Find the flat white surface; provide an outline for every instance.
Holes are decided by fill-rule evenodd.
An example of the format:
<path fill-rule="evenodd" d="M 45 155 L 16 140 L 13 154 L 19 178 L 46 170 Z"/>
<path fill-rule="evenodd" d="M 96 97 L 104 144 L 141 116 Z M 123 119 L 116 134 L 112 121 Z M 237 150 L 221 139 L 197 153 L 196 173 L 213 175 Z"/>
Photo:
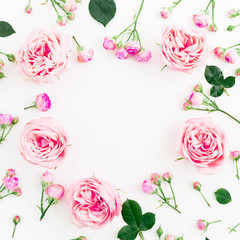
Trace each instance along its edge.
<path fill-rule="evenodd" d="M 152 52 L 152 60 L 144 64 L 136 62 L 133 58 L 123 61 L 117 59 L 114 54 L 102 48 L 103 37 L 116 35 L 131 22 L 135 11 L 139 8 L 140 0 L 116 0 L 118 10 L 112 22 L 105 28 L 91 18 L 88 12 L 88 1 L 83 0 L 76 12 L 76 20 L 65 27 L 59 29 L 70 37 L 75 34 L 81 45 L 95 49 L 94 59 L 85 65 L 77 63 L 74 43 L 70 40 L 71 69 L 63 74 L 52 84 L 36 84 L 24 81 L 15 64 L 6 62 L 5 71 L 7 78 L 0 80 L 0 111 L 18 116 L 21 120 L 13 129 L 7 140 L 0 147 L 0 178 L 4 176 L 6 168 L 16 169 L 23 191 L 22 197 L 10 197 L 0 201 L 0 240 L 10 240 L 13 228 L 12 217 L 17 213 L 23 218 L 16 231 L 16 240 L 67 240 L 83 235 L 92 240 L 115 240 L 120 228 L 125 225 L 121 217 L 115 218 L 113 222 L 98 230 L 79 229 L 70 222 L 70 212 L 65 200 L 60 201 L 58 206 L 51 208 L 42 222 L 39 221 L 40 213 L 36 206 L 39 202 L 41 190 L 40 179 L 45 169 L 30 164 L 23 159 L 19 151 L 19 136 L 25 124 L 32 119 L 46 116 L 55 118 L 63 125 L 69 136 L 71 147 L 63 165 L 54 171 L 55 182 L 63 185 L 66 189 L 74 180 L 94 175 L 111 183 L 121 190 L 122 201 L 128 198 L 137 200 L 141 205 L 144 212 L 151 211 L 156 213 L 156 224 L 151 231 L 144 232 L 145 239 L 152 240 L 157 239 L 156 231 L 160 223 L 165 231 L 179 236 L 184 234 L 184 240 L 204 240 L 206 235 L 210 240 L 236 240 L 240 238 L 240 229 L 237 233 L 228 234 L 227 228 L 240 222 L 240 183 L 234 175 L 234 166 L 227 153 L 224 164 L 218 174 L 211 176 L 199 175 L 192 164 L 185 160 L 178 162 L 173 161 L 180 156 L 175 150 L 178 131 L 188 118 L 210 116 L 206 112 L 182 111 L 182 104 L 191 92 L 192 87 L 199 81 L 205 86 L 205 90 L 209 92 L 209 87 L 204 78 L 204 68 L 192 75 L 174 71 L 169 68 L 160 73 L 163 64 L 158 55 L 158 46 L 154 43 L 160 43 L 163 25 L 172 24 L 193 28 L 192 15 L 204 7 L 208 1 L 184 0 L 174 11 L 173 15 L 167 20 L 162 20 L 159 14 L 162 7 L 169 6 L 170 1 L 146 0 L 138 25 L 144 47 Z M 12 24 L 17 33 L 7 38 L 0 38 L 0 50 L 7 52 L 16 52 L 32 30 L 38 27 L 50 29 L 56 26 L 56 16 L 50 4 L 42 5 L 40 0 L 32 2 L 33 11 L 30 16 L 23 11 L 28 1 L 1 1 L 0 18 Z M 174 176 L 173 185 L 182 215 L 175 212 L 166 206 L 156 209 L 158 205 L 157 198 L 141 192 L 141 183 L 153 172 L 163 173 L 170 170 Z M 238 5 L 236 0 L 216 0 L 216 22 L 219 26 L 219 30 L 216 34 L 205 30 L 211 47 L 228 46 L 239 42 L 240 29 L 228 33 L 225 29 L 231 23 L 237 24 L 240 18 L 233 20 L 227 19 L 225 11 Z M 232 120 L 218 113 L 210 114 L 217 125 L 226 132 L 228 154 L 230 150 L 240 149 L 240 126 Z M 239 78 L 235 86 L 229 90 L 230 97 L 224 95 L 216 101 L 221 106 L 240 119 L 239 90 Z M 37 94 L 47 92 L 52 100 L 52 109 L 46 113 L 33 109 L 24 112 L 23 108 L 31 104 Z M 230 65 L 210 54 L 206 64 L 219 66 L 226 76 L 233 75 L 238 65 Z M 225 187 L 230 191 L 233 201 L 224 207 L 217 203 L 213 194 L 219 187 Z M 203 237 L 196 226 L 196 221 L 201 218 L 210 221 L 221 219 L 221 223 L 211 226 Z M 203 192 L 213 207 L 208 208 L 198 193 L 192 189 L 192 182 L 197 180 L 203 184 Z"/>

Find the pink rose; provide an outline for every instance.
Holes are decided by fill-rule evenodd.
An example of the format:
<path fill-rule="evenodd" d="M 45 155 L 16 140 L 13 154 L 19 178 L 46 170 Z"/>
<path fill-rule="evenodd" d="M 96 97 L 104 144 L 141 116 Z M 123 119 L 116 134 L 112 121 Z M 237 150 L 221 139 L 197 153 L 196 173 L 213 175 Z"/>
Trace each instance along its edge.
<path fill-rule="evenodd" d="M 41 93 L 43 94 L 39 94 L 36 99 L 36 106 L 39 110 L 44 112 L 49 110 L 51 107 L 51 101 L 49 97 L 46 93 Z"/>
<path fill-rule="evenodd" d="M 224 149 L 225 137 L 221 131 L 215 126 L 210 118 L 198 118 L 194 119 L 189 119 L 182 128 L 180 132 L 178 141 L 177 145 L 177 149 L 181 154 L 184 157 L 195 164 L 195 165 L 200 172 L 207 174 L 213 174 L 218 166 L 222 164 L 224 159 Z"/>
<path fill-rule="evenodd" d="M 66 39 L 61 35 L 57 33 L 52 32 L 43 30 L 36 30 L 32 32 L 20 49 L 17 56 L 17 61 L 20 67 L 20 70 L 23 72 L 27 79 L 31 80 L 36 83 L 44 82 L 46 83 L 51 82 L 52 79 L 55 78 L 65 70 L 68 62 L 68 53 L 66 43 Z"/>
<path fill-rule="evenodd" d="M 16 175 L 15 170 L 11 169 L 8 169 L 6 173 L 6 176 L 12 177 Z"/>
<path fill-rule="evenodd" d="M 216 57 L 221 58 L 222 57 L 224 53 L 224 49 L 220 47 L 216 47 L 214 50 L 214 53 Z"/>
<path fill-rule="evenodd" d="M 140 51 L 141 47 L 139 43 L 140 42 L 134 41 L 130 41 L 126 44 L 125 48 L 129 54 L 133 56 L 135 55 Z"/>
<path fill-rule="evenodd" d="M 50 172 L 46 171 L 42 176 L 41 181 L 42 179 L 42 182 L 48 183 L 52 183 L 53 181 L 53 176 Z"/>
<path fill-rule="evenodd" d="M 235 150 L 234 152 L 233 150 L 230 154 L 232 158 L 236 158 L 240 156 L 240 150 Z"/>
<path fill-rule="evenodd" d="M 193 188 L 199 191 L 201 190 L 201 184 L 198 182 L 194 182 L 193 184 Z"/>
<path fill-rule="evenodd" d="M 129 54 L 128 53 L 126 49 L 124 48 L 118 48 L 120 49 L 116 49 L 115 54 L 118 59 L 127 59 Z"/>
<path fill-rule="evenodd" d="M 230 50 L 229 50 L 226 52 L 224 57 L 227 62 L 233 64 L 235 64 L 238 60 L 238 56 L 237 52 L 233 49 L 232 49 Z"/>
<path fill-rule="evenodd" d="M 92 60 L 94 53 L 95 52 L 91 49 L 84 49 L 84 50 L 78 53 L 77 60 L 82 63 L 87 63 L 88 61 Z"/>
<path fill-rule="evenodd" d="M 188 101 L 194 105 L 198 106 L 202 104 L 204 97 L 202 93 L 198 92 L 193 92 L 190 96 L 188 100 Z"/>
<path fill-rule="evenodd" d="M 8 114 L 0 114 L 0 126 L 2 124 L 6 124 L 11 125 L 13 120 L 13 119 L 12 115 Z"/>
<path fill-rule="evenodd" d="M 187 72 L 197 68 L 201 67 L 205 61 L 207 57 L 209 52 L 208 50 L 206 37 L 201 32 L 194 30 L 187 30 L 175 27 L 166 27 L 164 31 L 160 49 L 160 56 L 166 65 L 170 66 L 174 69 L 181 70 Z"/>
<path fill-rule="evenodd" d="M 58 200 L 62 198 L 64 195 L 64 187 L 58 184 L 52 184 L 46 189 L 45 193 L 47 193 L 45 194 L 53 198 Z"/>
<path fill-rule="evenodd" d="M 159 181 L 161 181 L 161 178 L 159 174 L 157 173 L 152 173 L 151 177 L 150 178 L 151 182 L 155 184 L 158 184 Z"/>
<path fill-rule="evenodd" d="M 4 185 L 7 189 L 11 191 L 15 191 L 18 187 L 18 178 L 16 177 L 5 176 L 2 181 L 3 181 Z"/>
<path fill-rule="evenodd" d="M 135 56 L 136 61 L 141 62 L 148 62 L 150 60 L 151 56 L 151 52 L 149 51 L 141 50 L 143 51 L 138 52 Z"/>
<path fill-rule="evenodd" d="M 203 220 L 198 220 L 197 225 L 199 230 L 203 231 L 207 230 L 207 222 Z"/>
<path fill-rule="evenodd" d="M 104 39 L 103 46 L 105 49 L 110 50 L 114 50 L 115 49 L 117 44 L 116 44 L 115 40 L 109 37 L 105 37 Z"/>
<path fill-rule="evenodd" d="M 25 11 L 26 13 L 31 14 L 32 10 L 32 8 L 29 4 L 27 7 L 26 5 Z"/>
<path fill-rule="evenodd" d="M 112 221 L 114 217 L 119 215 L 121 213 L 122 205 L 119 193 L 113 186 L 106 182 L 102 180 L 93 177 L 81 179 L 71 184 L 67 197 L 67 200 L 71 209 L 72 215 L 72 222 L 79 227 L 86 227 L 99 228 L 108 223 Z"/>
<path fill-rule="evenodd" d="M 64 5 L 64 9 L 68 12 L 72 12 L 76 10 L 77 8 L 77 4 L 75 0 L 66 0 L 65 4 Z"/>
<path fill-rule="evenodd" d="M 175 240 L 175 236 L 171 234 L 167 236 L 166 239 L 167 240 Z"/>
<path fill-rule="evenodd" d="M 203 13 L 203 12 L 199 12 L 201 13 L 195 14 L 193 16 L 193 20 L 196 26 L 200 28 L 203 28 L 208 27 L 209 21 L 209 16 Z"/>
<path fill-rule="evenodd" d="M 21 196 L 22 194 L 22 189 L 18 187 L 18 188 L 14 190 L 14 194 L 17 196 Z"/>
<path fill-rule="evenodd" d="M 157 186 L 150 180 L 145 180 L 142 185 L 142 191 L 148 194 L 150 194 L 154 192 L 156 190 Z"/>
<path fill-rule="evenodd" d="M 35 165 L 39 165 L 46 168 L 55 168 L 61 164 L 66 154 L 67 142 L 67 137 L 65 132 L 61 125 L 54 119 L 45 117 L 46 118 L 42 118 L 33 120 L 26 124 L 20 138 L 20 150 L 22 155 L 24 159 L 31 163 Z"/>
<path fill-rule="evenodd" d="M 163 8 L 160 13 L 160 14 L 163 19 L 167 19 L 171 14 L 171 13 L 168 8 Z"/>
<path fill-rule="evenodd" d="M 170 182 L 172 180 L 173 176 L 171 173 L 167 172 L 162 175 L 163 179 L 164 180 L 168 182 Z"/>

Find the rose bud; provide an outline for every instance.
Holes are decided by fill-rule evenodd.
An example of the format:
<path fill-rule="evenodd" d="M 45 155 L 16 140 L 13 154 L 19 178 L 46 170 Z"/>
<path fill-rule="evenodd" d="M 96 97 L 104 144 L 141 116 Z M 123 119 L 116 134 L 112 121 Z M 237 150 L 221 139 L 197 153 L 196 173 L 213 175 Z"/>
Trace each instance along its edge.
<path fill-rule="evenodd" d="M 235 72 L 236 76 L 240 76 L 240 68 L 239 68 L 238 69 L 237 68 Z"/>
<path fill-rule="evenodd" d="M 209 16 L 203 13 L 203 12 L 199 12 L 201 13 L 195 14 L 193 16 L 193 20 L 196 26 L 200 28 L 203 28 L 208 27 L 209 23 L 208 24 L 209 20 Z"/>
<path fill-rule="evenodd" d="M 16 125 L 18 123 L 19 119 L 18 117 L 14 117 L 12 121 L 12 125 Z"/>
<path fill-rule="evenodd" d="M 76 15 L 74 13 L 70 12 L 66 14 L 68 15 L 67 16 L 68 20 L 74 21 L 72 20 L 74 20 Z"/>
<path fill-rule="evenodd" d="M 236 9 L 232 9 L 227 12 L 229 13 L 227 13 L 229 18 L 233 18 L 239 15 L 238 11 L 234 10 Z"/>
<path fill-rule="evenodd" d="M 220 47 L 216 47 L 214 50 L 214 53 L 216 57 L 221 58 L 222 57 L 224 53 L 224 49 Z"/>
<path fill-rule="evenodd" d="M 22 189 L 20 188 L 16 188 L 18 189 L 14 190 L 13 194 L 17 196 L 21 196 L 22 194 Z"/>
<path fill-rule="evenodd" d="M 32 8 L 29 4 L 25 9 L 25 11 L 26 13 L 31 14 L 32 10 Z"/>
<path fill-rule="evenodd" d="M 147 193 L 148 194 L 152 193 L 156 190 L 157 186 L 154 184 L 153 184 L 151 180 L 145 180 L 142 185 L 142 188 L 143 192 Z"/>
<path fill-rule="evenodd" d="M 163 8 L 160 13 L 160 14 L 163 19 L 166 19 L 170 16 L 172 11 L 171 12 L 171 8 Z"/>
<path fill-rule="evenodd" d="M 194 182 L 193 184 L 193 188 L 198 191 L 201 191 L 201 184 L 198 182 Z"/>
<path fill-rule="evenodd" d="M 160 239 L 163 234 L 163 230 L 160 225 L 159 228 L 157 230 L 157 234 L 159 238 Z"/>
<path fill-rule="evenodd" d="M 14 220 L 12 220 L 15 226 L 14 225 L 13 235 L 12 233 L 12 238 L 14 238 L 16 227 L 20 222 L 21 220 L 20 216 L 16 215 L 13 219 Z"/>
<path fill-rule="evenodd" d="M 233 25 L 229 25 L 227 28 L 228 31 L 232 31 L 237 27 Z"/>
<path fill-rule="evenodd" d="M 190 104 L 187 100 L 183 105 L 183 109 L 186 111 L 191 109 L 192 107 L 191 102 Z"/>
<path fill-rule="evenodd" d="M 65 4 L 64 5 L 64 9 L 68 12 L 72 12 L 76 10 L 77 8 L 77 6 L 76 1 L 72 0 L 66 0 Z"/>
<path fill-rule="evenodd" d="M 240 150 L 235 150 L 237 151 L 232 151 L 230 154 L 232 158 L 238 158 L 240 155 Z"/>
<path fill-rule="evenodd" d="M 18 187 L 18 178 L 16 177 L 5 176 L 2 181 L 3 181 L 4 185 L 7 189 L 11 191 L 15 191 Z"/>
<path fill-rule="evenodd" d="M 115 54 L 118 59 L 127 59 L 129 55 L 126 49 L 124 48 L 118 48 L 120 49 L 116 49 Z"/>
<path fill-rule="evenodd" d="M 64 193 L 64 187 L 58 184 L 52 184 L 45 190 L 47 191 L 45 191 L 47 195 L 57 200 L 61 199 L 63 197 Z"/>
<path fill-rule="evenodd" d="M 151 182 L 154 184 L 159 184 L 157 183 L 161 181 L 161 176 L 157 173 L 153 173 L 150 178 Z"/>
<path fill-rule="evenodd" d="M 61 16 L 59 16 L 57 22 L 58 25 L 61 26 L 65 26 L 66 24 L 66 18 L 64 18 Z"/>
<path fill-rule="evenodd" d="M 173 175 L 171 173 L 167 172 L 162 175 L 163 180 L 167 182 L 171 182 L 171 181 L 173 177 Z"/>
<path fill-rule="evenodd" d="M 44 184 L 51 184 L 53 181 L 53 176 L 50 172 L 46 171 L 42 176 L 42 178 L 41 179 Z"/>
<path fill-rule="evenodd" d="M 104 39 L 103 46 L 106 50 L 114 50 L 115 49 L 117 45 L 114 39 L 113 39 L 109 37 L 105 37 Z"/>
<path fill-rule="evenodd" d="M 82 63 L 87 63 L 88 61 L 92 60 L 94 53 L 95 52 L 91 49 L 84 49 L 84 50 L 78 53 L 77 60 Z"/>
<path fill-rule="evenodd" d="M 0 72 L 0 79 L 5 77 L 5 74 L 2 72 Z"/>
<path fill-rule="evenodd" d="M 167 236 L 166 239 L 167 240 L 175 240 L 175 236 L 171 234 Z"/>
<path fill-rule="evenodd" d="M 139 43 L 140 42 L 134 41 L 130 41 L 126 44 L 125 48 L 129 54 L 133 56 L 137 54 L 139 51 L 141 47 Z"/>
<path fill-rule="evenodd" d="M 3 60 L 0 60 L 0 68 L 3 68 L 4 67 L 4 63 Z"/>
<path fill-rule="evenodd" d="M 141 50 L 143 51 L 138 52 L 135 56 L 136 61 L 141 62 L 148 62 L 150 60 L 151 56 L 151 52 L 149 51 Z"/>
<path fill-rule="evenodd" d="M 212 23 L 209 27 L 209 30 L 212 32 L 216 32 L 218 30 L 218 26 L 217 25 L 213 23 L 213 25 Z"/>
<path fill-rule="evenodd" d="M 202 231 L 203 231 L 207 230 L 206 226 L 207 228 L 207 222 L 204 220 L 198 220 L 197 225 L 198 229 Z"/>
<path fill-rule="evenodd" d="M 15 62 L 16 60 L 14 55 L 12 54 L 7 54 L 7 57 L 10 62 Z"/>
<path fill-rule="evenodd" d="M 48 111 L 51 107 L 51 101 L 49 97 L 46 93 L 42 93 L 42 94 L 37 95 L 36 99 L 33 105 L 32 105 L 28 107 L 24 108 L 25 110 L 31 108 L 36 108 L 43 112 L 44 112 Z"/>
<path fill-rule="evenodd" d="M 194 105 L 198 106 L 202 104 L 204 97 L 202 94 L 203 93 L 197 92 L 193 92 L 190 96 L 188 100 L 192 105 Z"/>
<path fill-rule="evenodd" d="M 196 92 L 202 92 L 203 86 L 200 84 L 199 84 L 195 85 L 196 86 L 192 89 Z"/>
<path fill-rule="evenodd" d="M 11 169 L 8 169 L 6 173 L 6 176 L 13 177 L 16 175 L 15 170 Z"/>
<path fill-rule="evenodd" d="M 238 60 L 238 56 L 237 52 L 233 49 L 232 49 L 230 50 L 229 50 L 226 52 L 224 57 L 226 62 L 233 64 L 235 64 Z"/>

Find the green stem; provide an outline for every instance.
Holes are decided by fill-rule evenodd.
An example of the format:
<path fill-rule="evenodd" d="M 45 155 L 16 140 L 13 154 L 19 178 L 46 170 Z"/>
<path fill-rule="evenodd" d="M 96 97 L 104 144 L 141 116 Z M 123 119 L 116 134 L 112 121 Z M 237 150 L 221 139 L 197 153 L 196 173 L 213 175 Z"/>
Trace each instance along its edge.
<path fill-rule="evenodd" d="M 40 222 L 42 220 L 50 206 L 53 204 L 54 199 L 52 199 L 47 207 L 42 213 L 41 217 L 40 218 Z"/>
<path fill-rule="evenodd" d="M 31 0 L 29 0 L 28 6 L 30 6 L 31 2 Z"/>
<path fill-rule="evenodd" d="M 239 174 L 238 166 L 238 162 L 239 161 L 235 160 L 236 164 L 236 176 L 238 180 L 240 179 Z"/>
<path fill-rule="evenodd" d="M 237 231 L 235 230 L 240 224 L 239 222 L 238 224 L 231 229 L 230 229 L 229 233 L 234 232 L 232 231 Z"/>
<path fill-rule="evenodd" d="M 211 102 L 213 107 L 218 108 L 217 104 L 215 103 L 217 102 L 212 101 L 202 90 L 201 92 L 204 96 L 205 97 Z"/>
<path fill-rule="evenodd" d="M 175 195 L 170 181 L 169 183 L 172 194 L 174 202 L 175 207 L 176 209 L 177 205 Z"/>
<path fill-rule="evenodd" d="M 174 6 L 171 7 L 174 8 L 183 0 L 178 0 L 180 1 L 176 2 Z"/>
<path fill-rule="evenodd" d="M 228 113 L 223 110 L 222 110 L 218 108 L 217 110 L 225 114 L 234 120 L 238 123 L 240 124 L 240 121 Z"/>
<path fill-rule="evenodd" d="M 138 31 L 136 29 L 136 34 L 141 48 L 142 50 L 142 45 L 139 35 Z"/>
<path fill-rule="evenodd" d="M 227 96 L 230 96 L 227 90 L 224 88 L 224 92 L 225 92 Z"/>
<path fill-rule="evenodd" d="M 17 224 L 15 224 L 14 229 L 12 234 L 12 238 L 14 238 L 16 228 Z"/>
<path fill-rule="evenodd" d="M 139 10 L 134 22 L 134 30 L 136 30 L 136 26 L 137 26 L 138 19 L 142 10 L 143 6 L 145 0 L 142 0 Z"/>
<path fill-rule="evenodd" d="M 129 29 L 134 23 L 135 22 L 132 23 L 118 35 L 115 37 L 114 35 L 115 40 L 116 39 L 119 37 Z"/>
<path fill-rule="evenodd" d="M 139 233 L 138 233 L 141 239 L 141 240 L 145 240 L 142 232 L 140 230 Z"/>
<path fill-rule="evenodd" d="M 7 127 L 7 125 L 4 125 L 3 130 L 1 131 L 3 131 L 1 136 L 0 139 L 0 144 L 3 140 L 3 137 L 6 129 Z"/>
<path fill-rule="evenodd" d="M 6 187 L 3 187 L 3 189 L 0 190 L 0 193 L 3 192 L 6 189 Z M 2 186 L 1 186 L 2 187 Z"/>
<path fill-rule="evenodd" d="M 0 197 L 0 199 L 2 199 L 8 196 L 13 194 L 13 192 L 12 192 L 10 193 L 9 193 L 5 195 Z"/>
<path fill-rule="evenodd" d="M 8 56 L 8 54 L 1 52 L 0 53 L 1 54 L 7 56 Z"/>
<path fill-rule="evenodd" d="M 24 110 L 32 108 L 36 108 L 36 104 L 34 102 L 34 104 L 28 107 L 25 107 Z"/>
<path fill-rule="evenodd" d="M 44 188 L 42 185 L 42 191 L 41 198 L 41 202 L 40 207 L 41 205 L 40 209 L 41 207 L 41 213 L 43 213 L 43 204 L 44 192 Z"/>
<path fill-rule="evenodd" d="M 83 50 L 83 49 L 78 42 L 75 37 L 76 36 L 72 36 L 73 39 L 77 45 L 80 49 L 82 52 Z"/>
<path fill-rule="evenodd" d="M 221 220 L 216 220 L 218 221 L 209 222 L 208 225 L 213 224 L 219 222 L 221 222 Z"/>
<path fill-rule="evenodd" d="M 212 24 L 214 24 L 214 14 L 215 2 L 216 1 L 212 0 Z"/>
<path fill-rule="evenodd" d="M 197 108 L 191 107 L 191 110 L 195 110 L 202 111 L 213 112 L 218 110 L 216 109 L 207 109 Z"/>
<path fill-rule="evenodd" d="M 160 191 L 161 192 L 165 202 L 167 201 L 166 197 L 162 189 L 161 184 L 160 182 L 158 186 L 158 187 Z"/>
<path fill-rule="evenodd" d="M 62 5 L 58 2 L 55 0 L 53 0 L 58 6 L 61 10 L 62 8 L 62 12 L 63 11 L 67 14 L 68 14 L 68 10 L 67 12 Z"/>
<path fill-rule="evenodd" d="M 206 11 L 208 11 L 208 9 L 212 1 L 213 0 L 210 0 L 205 10 Z"/>
<path fill-rule="evenodd" d="M 0 140 L 4 141 L 12 129 L 13 125 L 11 125 L 7 133 L 3 138 L 3 139 Z"/>
<path fill-rule="evenodd" d="M 54 9 L 58 16 L 59 17 L 61 17 L 57 10 L 53 0 L 50 0 Z"/>
<path fill-rule="evenodd" d="M 225 48 L 224 47 L 224 51 L 228 49 L 233 48 L 239 46 L 240 46 L 240 42 L 239 44 L 236 44 L 232 46 Z M 236 26 L 240 26 L 240 24 L 238 25 Z"/>
<path fill-rule="evenodd" d="M 201 195 L 209 207 L 211 207 L 209 203 L 204 196 L 201 191 L 199 191 Z"/>

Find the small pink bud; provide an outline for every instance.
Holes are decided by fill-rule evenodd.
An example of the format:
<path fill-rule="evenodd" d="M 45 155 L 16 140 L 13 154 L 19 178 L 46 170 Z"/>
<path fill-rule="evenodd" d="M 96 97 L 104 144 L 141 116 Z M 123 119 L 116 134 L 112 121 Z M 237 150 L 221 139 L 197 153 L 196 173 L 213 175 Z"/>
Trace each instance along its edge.
<path fill-rule="evenodd" d="M 187 111 L 187 110 L 191 109 L 192 105 L 187 101 L 183 104 L 183 109 Z"/>
<path fill-rule="evenodd" d="M 203 13 L 203 12 L 199 12 L 201 13 L 195 14 L 193 16 L 193 20 L 196 26 L 200 28 L 203 28 L 208 27 L 209 23 L 209 16 Z"/>
<path fill-rule="evenodd" d="M 0 68 L 3 68 L 4 67 L 4 63 L 3 60 L 0 60 Z"/>
<path fill-rule="evenodd" d="M 235 72 L 236 76 L 240 76 L 240 68 L 239 68 L 238 69 L 237 68 Z"/>
<path fill-rule="evenodd" d="M 202 231 L 208 230 L 207 229 L 207 222 L 204 220 L 198 220 L 197 225 L 198 229 Z"/>
<path fill-rule="evenodd" d="M 13 119 L 12 115 L 8 114 L 0 114 L 0 125 L 3 124 L 5 124 L 12 125 Z"/>
<path fill-rule="evenodd" d="M 197 92 L 193 92 L 190 96 L 188 100 L 191 104 L 192 102 L 192 105 L 194 105 L 198 106 L 202 104 L 204 97 L 202 94 L 203 93 Z"/>
<path fill-rule="evenodd" d="M 195 85 L 196 86 L 192 89 L 196 92 L 201 92 L 203 88 L 201 84 L 199 84 Z"/>
<path fill-rule="evenodd" d="M 58 184 L 51 184 L 46 190 L 46 194 L 51 197 L 55 199 L 57 199 L 57 200 L 62 198 L 64 194 L 64 187 Z"/>
<path fill-rule="evenodd" d="M 16 226 L 21 220 L 20 216 L 16 215 L 15 217 L 14 215 L 13 221 Z"/>
<path fill-rule="evenodd" d="M 163 19 L 167 19 L 171 14 L 171 11 L 167 8 L 163 8 L 160 13 L 160 14 Z"/>
<path fill-rule="evenodd" d="M 229 18 L 234 18 L 238 16 L 239 16 L 239 10 L 233 9 L 232 9 L 227 12 L 229 13 L 227 13 Z"/>
<path fill-rule="evenodd" d="M 153 184 L 151 180 L 145 180 L 142 185 L 142 188 L 143 192 L 147 193 L 148 194 L 152 193 L 156 190 L 157 186 L 154 184 Z"/>
<path fill-rule="evenodd" d="M 226 52 L 224 57 L 227 62 L 233 64 L 235 64 L 238 60 L 238 55 L 236 51 L 232 49 L 230 50 L 229 50 Z"/>
<path fill-rule="evenodd" d="M 49 183 L 50 185 L 53 181 L 53 176 L 50 172 L 46 171 L 42 176 L 42 179 L 41 177 L 42 182 Z"/>
<path fill-rule="evenodd" d="M 110 50 L 114 50 L 115 49 L 117 45 L 114 39 L 113 39 L 109 37 L 105 37 L 104 39 L 103 46 L 105 49 Z"/>
<path fill-rule="evenodd" d="M 12 125 L 16 125 L 18 123 L 19 119 L 18 117 L 14 117 L 12 121 Z"/>
<path fill-rule="evenodd" d="M 75 19 L 76 15 L 73 13 L 71 12 L 67 14 L 67 16 L 68 20 L 74 21 L 73 20 Z"/>
<path fill-rule="evenodd" d="M 232 151 L 231 150 L 230 155 L 232 158 L 236 158 L 240 156 L 240 150 L 235 150 L 237 151 Z"/>
<path fill-rule="evenodd" d="M 125 47 L 128 53 L 133 56 L 137 54 L 139 51 L 141 47 L 140 46 L 139 42 L 135 41 L 131 41 L 127 42 L 127 43 Z"/>
<path fill-rule="evenodd" d="M 25 9 L 25 11 L 26 13 L 31 14 L 32 10 L 32 8 L 29 4 Z"/>
<path fill-rule="evenodd" d="M 59 15 L 57 22 L 59 26 L 65 26 L 66 24 L 66 18 L 64 18 L 60 16 Z"/>
<path fill-rule="evenodd" d="M 194 182 L 193 184 L 193 188 L 196 190 L 200 191 L 201 189 L 201 184 L 198 182 Z"/>
<path fill-rule="evenodd" d="M 36 106 L 40 111 L 44 112 L 48 111 L 51 107 L 51 101 L 49 97 L 46 93 L 42 93 L 42 94 L 37 95 L 36 100 Z"/>
<path fill-rule="evenodd" d="M 128 53 L 126 49 L 124 48 L 118 48 L 120 49 L 116 49 L 115 54 L 118 59 L 127 59 L 129 54 Z"/>
<path fill-rule="evenodd" d="M 7 189 L 11 191 L 15 191 L 18 187 L 18 178 L 16 177 L 5 176 L 2 181 L 3 181 L 4 185 Z"/>
<path fill-rule="evenodd" d="M 151 53 L 152 52 L 143 50 L 139 52 L 135 55 L 135 57 L 136 61 L 141 62 L 148 62 L 151 58 Z"/>
<path fill-rule="evenodd" d="M 21 196 L 22 194 L 22 189 L 20 188 L 16 188 L 18 189 L 14 190 L 14 194 L 17 196 Z"/>
<path fill-rule="evenodd" d="M 222 57 L 224 53 L 224 49 L 220 47 L 216 47 L 214 50 L 215 57 L 216 55 L 219 59 L 220 58 Z"/>
<path fill-rule="evenodd" d="M 84 49 L 84 50 L 78 53 L 77 60 L 82 63 L 87 63 L 88 61 L 92 60 L 94 53 L 95 52 L 91 49 Z"/>
<path fill-rule="evenodd" d="M 171 173 L 167 172 L 162 175 L 164 181 L 171 182 L 171 181 L 173 177 L 173 175 Z"/>
<path fill-rule="evenodd" d="M 13 177 L 16 175 L 15 170 L 11 169 L 8 169 L 6 173 L 6 176 Z"/>
<path fill-rule="evenodd" d="M 150 178 L 151 182 L 154 184 L 158 184 L 159 181 L 161 181 L 161 178 L 159 174 L 157 173 L 153 173 Z"/>
<path fill-rule="evenodd" d="M 171 234 L 167 236 L 166 239 L 167 240 L 175 240 L 175 236 Z"/>
<path fill-rule="evenodd" d="M 218 26 L 216 24 L 212 24 L 209 26 L 209 30 L 212 32 L 216 32 L 218 30 Z"/>

